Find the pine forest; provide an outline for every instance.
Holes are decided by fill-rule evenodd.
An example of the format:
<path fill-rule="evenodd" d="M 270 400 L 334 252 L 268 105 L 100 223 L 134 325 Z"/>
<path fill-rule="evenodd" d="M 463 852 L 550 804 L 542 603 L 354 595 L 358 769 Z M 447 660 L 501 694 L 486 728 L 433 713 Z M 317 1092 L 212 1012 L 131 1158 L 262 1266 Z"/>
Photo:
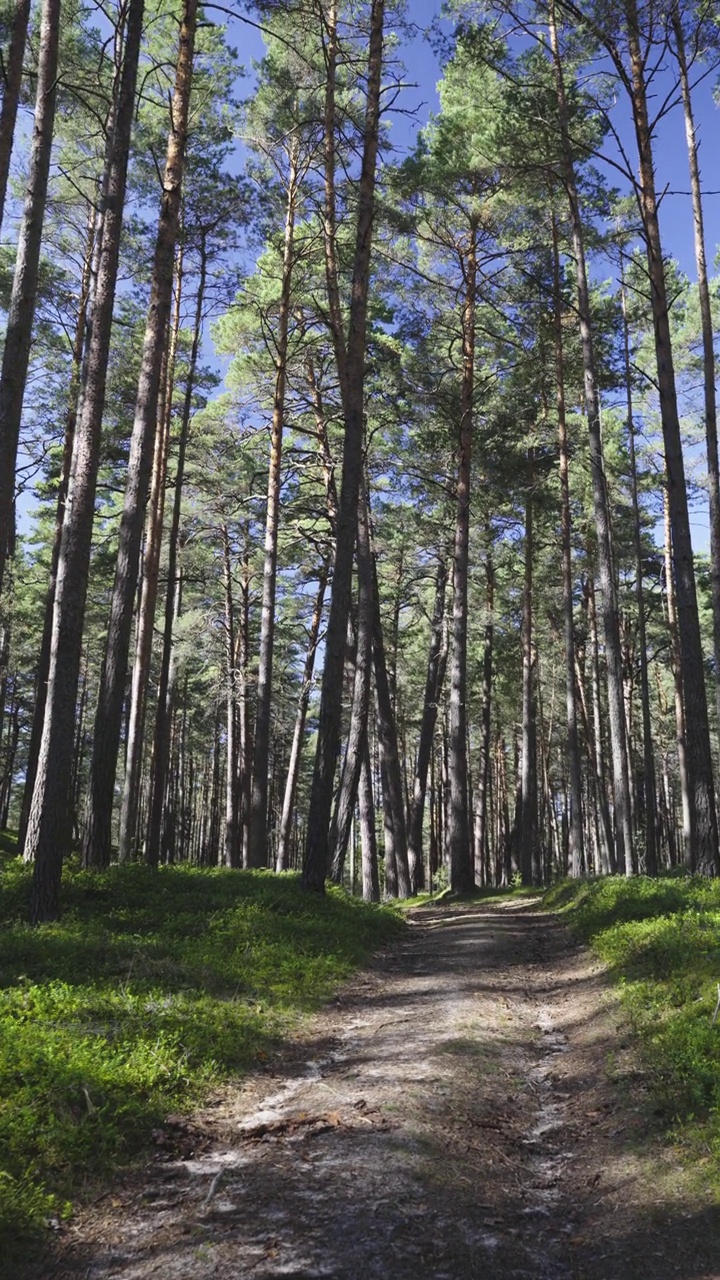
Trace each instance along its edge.
<path fill-rule="evenodd" d="M 709 238 L 716 176 L 702 172 L 698 109 L 707 116 L 720 62 L 719 13 L 714 3 L 492 0 L 434 6 L 307 0 L 233 6 L 155 1 L 8 0 L 3 9 L 0 150 L 4 340 L 0 386 L 0 818 L 33 868 L 31 922 L 58 917 L 63 863 L 72 853 L 88 870 L 131 861 L 300 871 L 304 889 L 322 893 L 329 878 L 372 901 L 447 886 L 454 892 L 610 872 L 655 874 L 676 866 L 713 877 L 720 870 L 716 788 L 720 781 L 720 507 L 715 370 L 718 290 Z M 438 91 L 413 74 L 414 50 L 430 41 Z M 673 240 L 694 248 L 685 271 L 662 237 L 671 210 Z M 682 154 L 662 143 L 670 119 L 684 132 Z"/>

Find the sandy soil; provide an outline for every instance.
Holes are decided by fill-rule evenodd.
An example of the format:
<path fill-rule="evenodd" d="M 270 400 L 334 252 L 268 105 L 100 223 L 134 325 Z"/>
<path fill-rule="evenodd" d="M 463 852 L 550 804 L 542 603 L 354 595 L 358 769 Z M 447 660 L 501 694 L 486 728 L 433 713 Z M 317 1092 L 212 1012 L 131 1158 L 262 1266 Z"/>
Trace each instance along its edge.
<path fill-rule="evenodd" d="M 558 920 L 517 903 L 417 911 L 405 936 L 362 974 L 259 1074 L 220 1095 L 191 1122 L 172 1119 L 156 1136 L 156 1156 L 144 1172 L 130 1176 L 74 1220 L 58 1240 L 56 1255 L 34 1274 L 37 1280 L 191 1280 L 284 1277 L 288 1280 L 600 1280 L 720 1280 L 720 1210 L 709 1195 L 690 1193 L 688 1180 L 654 1117 L 612 993 L 599 965 L 573 941 Z"/>

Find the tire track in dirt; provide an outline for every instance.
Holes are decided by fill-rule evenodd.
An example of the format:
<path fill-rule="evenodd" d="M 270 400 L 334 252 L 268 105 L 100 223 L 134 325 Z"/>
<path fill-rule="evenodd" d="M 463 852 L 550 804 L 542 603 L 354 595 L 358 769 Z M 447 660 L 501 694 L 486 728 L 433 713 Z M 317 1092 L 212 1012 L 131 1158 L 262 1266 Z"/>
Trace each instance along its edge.
<path fill-rule="evenodd" d="M 157 1157 L 145 1171 L 127 1178 L 66 1230 L 54 1260 L 34 1275 L 43 1280 L 166 1280 L 273 1280 L 640 1280 L 720 1280 L 720 1226 L 717 1204 L 691 1197 L 673 1150 L 648 1128 L 649 1106 L 601 969 L 554 918 L 513 902 L 417 911 L 404 938 L 355 979 L 277 1058 L 269 1071 L 226 1091 L 190 1123 L 173 1119 L 157 1137 Z"/>

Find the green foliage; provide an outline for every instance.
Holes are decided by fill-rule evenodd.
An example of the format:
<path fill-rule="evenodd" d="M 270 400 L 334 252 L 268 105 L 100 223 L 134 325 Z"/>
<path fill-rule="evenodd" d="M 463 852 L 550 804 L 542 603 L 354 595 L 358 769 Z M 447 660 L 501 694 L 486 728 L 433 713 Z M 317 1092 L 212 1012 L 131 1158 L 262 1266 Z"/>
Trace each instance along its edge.
<path fill-rule="evenodd" d="M 320 901 L 301 892 L 293 876 L 168 868 L 154 874 L 143 867 L 115 868 L 103 875 L 69 872 L 66 884 L 67 910 L 61 922 L 32 930 L 23 922 L 30 874 L 14 860 L 3 870 L 0 1011 L 0 1257 L 19 1235 L 28 1236 L 47 1216 L 65 1212 L 67 1199 L 140 1152 L 168 1110 L 187 1110 L 211 1083 L 227 1078 L 265 1058 L 275 1041 L 304 1011 L 312 1008 L 398 924 L 393 914 L 333 892 Z"/>
<path fill-rule="evenodd" d="M 701 1123 L 703 1142 L 720 1161 L 720 1023 L 712 1023 L 720 975 L 720 882 L 678 874 L 659 879 L 614 877 L 580 884 L 562 883 L 548 892 L 544 904 L 558 910 L 567 910 L 573 927 L 599 954 L 622 985 L 623 1000 L 639 1036 L 651 1083 L 661 1108 L 682 1127 Z"/>

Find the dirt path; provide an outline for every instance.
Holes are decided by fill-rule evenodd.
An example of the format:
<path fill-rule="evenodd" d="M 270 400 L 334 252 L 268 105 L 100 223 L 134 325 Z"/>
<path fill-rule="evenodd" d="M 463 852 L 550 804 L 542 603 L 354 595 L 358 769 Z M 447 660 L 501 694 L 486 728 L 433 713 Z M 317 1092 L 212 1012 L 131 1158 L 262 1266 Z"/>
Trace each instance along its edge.
<path fill-rule="evenodd" d="M 511 904 L 417 912 L 408 934 L 313 1022 L 309 1033 L 287 1048 L 267 1072 L 220 1098 L 189 1126 L 169 1123 L 143 1182 L 132 1178 L 72 1224 L 57 1262 L 44 1271 L 43 1280 L 144 1280 L 269 1279 L 304 1280 L 619 1280 L 720 1280 L 720 1222 L 716 1205 L 688 1197 L 674 1153 L 648 1130 L 648 1108 L 601 972 L 554 918 Z"/>

